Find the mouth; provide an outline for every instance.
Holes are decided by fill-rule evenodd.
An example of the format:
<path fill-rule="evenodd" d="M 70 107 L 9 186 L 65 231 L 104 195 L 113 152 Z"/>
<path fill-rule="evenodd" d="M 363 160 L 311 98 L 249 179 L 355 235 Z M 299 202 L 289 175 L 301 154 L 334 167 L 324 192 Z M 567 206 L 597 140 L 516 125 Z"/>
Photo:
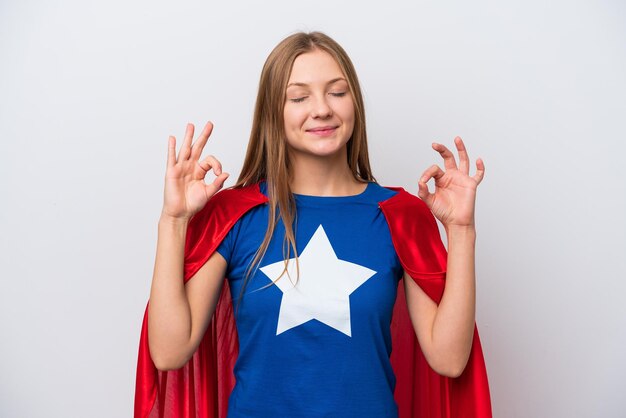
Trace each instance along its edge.
<path fill-rule="evenodd" d="M 326 136 L 331 134 L 339 127 L 335 126 L 325 126 L 321 127 L 318 127 L 306 130 L 308 132 L 315 135 Z"/>

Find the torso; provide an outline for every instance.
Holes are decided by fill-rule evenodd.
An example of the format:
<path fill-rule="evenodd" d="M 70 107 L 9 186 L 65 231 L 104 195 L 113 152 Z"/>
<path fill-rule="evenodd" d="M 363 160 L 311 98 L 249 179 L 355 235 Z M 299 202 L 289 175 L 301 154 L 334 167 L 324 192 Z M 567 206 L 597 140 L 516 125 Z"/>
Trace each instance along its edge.
<path fill-rule="evenodd" d="M 239 220 L 217 250 L 228 260 L 227 275 L 237 312 L 236 321 L 239 338 L 239 355 L 235 368 L 236 385 L 229 400 L 228 418 L 273 416 L 310 417 L 332 416 L 397 417 L 397 410 L 393 397 L 395 380 L 389 360 L 391 349 L 390 325 L 398 281 L 403 272 L 392 244 L 388 226 L 377 204 L 396 193 L 371 182 L 363 193 L 355 196 L 335 197 L 296 196 L 297 220 L 295 227 L 300 274 L 295 286 L 297 276 L 295 259 L 289 263 L 290 276 L 284 275 L 274 284 L 270 284 L 283 272 L 283 245 L 284 227 L 279 223 L 267 251 L 256 272 L 250 276 L 240 305 L 238 299 L 249 264 L 263 239 L 267 224 L 268 208 L 266 204 L 255 207 Z"/>

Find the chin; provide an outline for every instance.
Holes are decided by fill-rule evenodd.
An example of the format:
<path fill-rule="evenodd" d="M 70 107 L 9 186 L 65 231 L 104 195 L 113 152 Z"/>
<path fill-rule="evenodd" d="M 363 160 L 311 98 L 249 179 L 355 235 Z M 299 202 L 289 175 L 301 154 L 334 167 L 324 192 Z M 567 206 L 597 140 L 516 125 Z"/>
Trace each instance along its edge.
<path fill-rule="evenodd" d="M 318 137 L 305 134 L 301 134 L 300 136 L 287 141 L 291 153 L 295 156 L 327 158 L 347 153 L 347 145 L 349 138 L 343 138 L 343 135 L 335 135 L 328 137 Z"/>
<path fill-rule="evenodd" d="M 299 151 L 310 155 L 322 158 L 323 157 L 331 157 L 343 154 L 345 154 L 346 150 L 346 145 L 344 144 L 340 145 L 336 144 L 316 144 L 319 146 L 315 146 L 300 150 Z"/>

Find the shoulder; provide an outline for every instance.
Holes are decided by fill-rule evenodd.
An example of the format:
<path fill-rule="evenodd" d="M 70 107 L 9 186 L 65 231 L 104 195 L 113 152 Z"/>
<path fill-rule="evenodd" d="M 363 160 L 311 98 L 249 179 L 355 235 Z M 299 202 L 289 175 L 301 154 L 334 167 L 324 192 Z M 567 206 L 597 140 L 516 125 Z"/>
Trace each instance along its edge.
<path fill-rule="evenodd" d="M 393 243 L 405 272 L 415 279 L 424 278 L 428 279 L 436 277 L 440 278 L 445 277 L 447 254 L 442 242 L 436 219 L 426 204 L 418 197 L 409 193 L 401 188 L 392 188 L 398 193 L 389 199 L 378 204 L 388 223 Z M 442 297 L 439 293 L 438 298 Z"/>
<path fill-rule="evenodd" d="M 384 188 L 390 191 L 395 192 L 392 196 L 385 200 L 379 202 L 379 205 L 383 211 L 395 214 L 401 216 L 405 216 L 412 215 L 408 218 L 414 218 L 415 216 L 431 218 L 433 216 L 427 205 L 418 197 L 408 192 L 403 187 L 386 187 Z"/>
<path fill-rule="evenodd" d="M 366 200 L 374 201 L 377 203 L 387 200 L 391 198 L 397 194 L 397 190 L 393 188 L 384 187 L 374 181 L 370 181 L 363 195 L 368 199 Z"/>
<path fill-rule="evenodd" d="M 192 223 L 197 224 L 206 224 L 210 217 L 217 222 L 223 222 L 231 224 L 252 208 L 267 202 L 267 197 L 260 192 L 259 184 L 253 184 L 248 186 L 224 189 L 215 194 L 209 201 L 202 210 L 197 213 L 192 219 Z"/>
<path fill-rule="evenodd" d="M 212 197 L 207 205 L 207 206 L 214 205 L 221 205 L 226 204 L 233 205 L 259 204 L 267 202 L 267 197 L 260 191 L 260 187 L 258 183 L 250 185 L 239 187 L 235 187 L 224 189 L 219 192 Z"/>

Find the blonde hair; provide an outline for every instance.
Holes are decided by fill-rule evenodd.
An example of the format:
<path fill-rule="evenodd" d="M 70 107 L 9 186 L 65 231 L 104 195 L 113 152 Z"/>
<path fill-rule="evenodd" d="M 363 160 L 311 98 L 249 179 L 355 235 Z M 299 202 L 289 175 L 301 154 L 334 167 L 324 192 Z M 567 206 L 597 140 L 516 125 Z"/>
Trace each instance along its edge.
<path fill-rule="evenodd" d="M 249 267 L 239 296 L 241 300 L 249 277 L 265 255 L 279 218 L 284 223 L 285 233 L 283 245 L 283 256 L 285 263 L 285 268 L 279 278 L 287 272 L 288 263 L 293 251 L 297 263 L 297 254 L 294 230 L 293 226 L 296 212 L 295 201 L 289 185 L 292 174 L 289 160 L 284 123 L 284 109 L 286 98 L 286 89 L 294 61 L 299 55 L 316 50 L 321 50 L 331 55 L 336 61 L 346 78 L 354 105 L 355 112 L 353 133 L 347 144 L 347 157 L 349 167 L 355 179 L 362 182 L 375 181 L 370 168 L 367 144 L 364 107 L 362 94 L 354 66 L 344 49 L 330 37 L 320 32 L 298 32 L 284 39 L 275 47 L 266 60 L 261 73 L 251 132 L 242 171 L 234 188 L 239 188 L 266 181 L 269 204 L 268 226 L 264 238 Z"/>

